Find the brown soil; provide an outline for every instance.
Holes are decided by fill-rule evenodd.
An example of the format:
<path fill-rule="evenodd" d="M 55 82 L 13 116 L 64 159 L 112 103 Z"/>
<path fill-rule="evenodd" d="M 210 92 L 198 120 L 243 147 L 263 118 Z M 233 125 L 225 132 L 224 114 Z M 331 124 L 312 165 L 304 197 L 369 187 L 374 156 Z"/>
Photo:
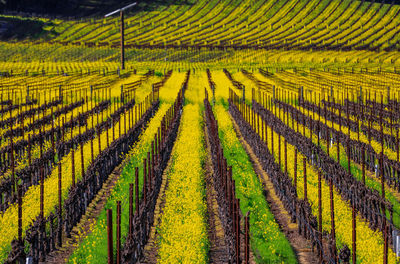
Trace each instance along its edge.
<path fill-rule="evenodd" d="M 235 130 L 241 143 L 245 149 L 251 160 L 256 173 L 263 185 L 265 191 L 264 193 L 271 210 L 275 217 L 275 219 L 291 244 L 297 256 L 299 263 L 319 263 L 319 258 L 317 255 L 316 251 L 312 252 L 312 246 L 310 242 L 297 233 L 298 225 L 294 223 L 291 223 L 289 215 L 278 196 L 277 196 L 272 183 L 267 173 L 263 169 L 258 159 L 251 148 L 242 136 L 238 126 L 231 115 L 231 119 Z"/>
<path fill-rule="evenodd" d="M 213 177 L 213 169 L 211 153 L 210 145 L 208 137 L 208 131 L 206 126 L 204 126 L 204 130 L 207 152 L 206 161 L 205 165 L 206 165 L 205 175 L 207 207 L 208 211 L 208 235 L 210 243 L 209 256 L 209 263 L 213 263 L 218 264 L 228 263 L 228 254 L 226 249 L 225 236 L 221 221 L 219 215 L 219 207 L 217 201 L 217 196 L 216 192 L 214 188 Z"/>

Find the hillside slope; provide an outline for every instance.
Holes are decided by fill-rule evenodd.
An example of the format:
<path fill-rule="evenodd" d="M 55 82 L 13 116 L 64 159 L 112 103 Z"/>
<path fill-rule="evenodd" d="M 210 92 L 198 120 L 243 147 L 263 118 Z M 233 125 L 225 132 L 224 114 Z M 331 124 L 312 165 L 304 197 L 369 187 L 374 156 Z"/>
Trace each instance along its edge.
<path fill-rule="evenodd" d="M 161 6 L 153 11 L 140 11 L 126 15 L 126 41 L 128 45 L 137 46 L 214 46 L 255 47 L 279 49 L 295 49 L 308 50 L 312 49 L 341 50 L 349 50 L 353 49 L 364 50 L 397 50 L 400 46 L 399 42 L 400 22 L 398 18 L 400 14 L 400 5 L 348 0 L 296 0 L 292 1 L 284 0 L 198 0 L 194 5 L 177 5 Z M 119 16 L 105 19 L 101 18 L 82 21 L 75 21 L 62 23 L 57 26 L 63 29 L 52 41 L 63 42 L 95 43 L 99 45 L 119 45 Z"/>

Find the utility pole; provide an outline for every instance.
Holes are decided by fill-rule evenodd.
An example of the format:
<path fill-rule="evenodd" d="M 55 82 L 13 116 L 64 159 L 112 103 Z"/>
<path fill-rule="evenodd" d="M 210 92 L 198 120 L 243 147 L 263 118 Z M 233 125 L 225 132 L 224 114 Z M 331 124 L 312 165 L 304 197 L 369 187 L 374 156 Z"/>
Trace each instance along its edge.
<path fill-rule="evenodd" d="M 125 68 L 125 56 L 124 47 L 125 49 L 124 42 L 124 13 L 121 9 L 120 14 L 120 28 L 121 36 L 120 41 L 121 65 L 121 70 L 124 70 Z"/>
<path fill-rule="evenodd" d="M 121 70 L 124 70 L 125 68 L 125 56 L 124 47 L 125 49 L 124 42 L 124 11 L 129 8 L 134 6 L 138 3 L 135 2 L 122 8 L 114 11 L 105 15 L 104 17 L 108 17 L 115 14 L 119 12 L 120 14 L 120 35 L 121 33 L 120 44 L 121 62 Z"/>

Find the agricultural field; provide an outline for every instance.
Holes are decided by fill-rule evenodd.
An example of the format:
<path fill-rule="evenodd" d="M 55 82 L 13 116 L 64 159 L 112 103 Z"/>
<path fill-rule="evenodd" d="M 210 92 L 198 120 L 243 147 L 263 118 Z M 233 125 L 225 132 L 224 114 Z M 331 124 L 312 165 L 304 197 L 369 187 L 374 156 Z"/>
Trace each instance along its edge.
<path fill-rule="evenodd" d="M 400 6 L 396 1 L 314 0 L 220 0 L 156 1 L 142 2 L 113 16 L 103 17 L 116 2 L 84 1 L 80 5 L 71 0 L 65 2 L 77 7 L 75 16 L 60 14 L 54 6 L 43 14 L 14 9 L 24 0 L 18 0 L 13 4 L 0 1 L 0 169 L 0 263 L 329 263 L 400 263 L 400 19 Z M 124 47 L 120 49 L 121 29 L 124 33 Z M 43 10 L 44 0 L 35 10 Z"/>

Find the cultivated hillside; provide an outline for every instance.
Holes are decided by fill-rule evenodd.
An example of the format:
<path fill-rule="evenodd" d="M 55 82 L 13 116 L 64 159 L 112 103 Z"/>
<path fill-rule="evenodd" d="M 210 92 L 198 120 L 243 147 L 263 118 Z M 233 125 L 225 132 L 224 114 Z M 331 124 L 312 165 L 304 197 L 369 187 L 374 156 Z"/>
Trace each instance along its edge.
<path fill-rule="evenodd" d="M 212 46 L 257 47 L 279 49 L 301 49 L 305 50 L 314 49 L 343 50 L 359 49 L 376 50 L 396 50 L 400 47 L 399 42 L 400 22 L 398 18 L 400 14 L 400 5 L 348 0 L 296 0 L 292 1 L 286 0 L 199 0 L 192 4 L 164 5 L 153 11 L 138 11 L 126 15 L 126 41 L 128 45 L 153 46 Z M 53 29 L 59 34 L 52 40 L 59 42 L 75 42 L 96 43 L 96 45 L 117 45 L 119 40 L 119 16 L 111 18 L 87 19 L 83 21 L 71 21 L 59 23 Z"/>

